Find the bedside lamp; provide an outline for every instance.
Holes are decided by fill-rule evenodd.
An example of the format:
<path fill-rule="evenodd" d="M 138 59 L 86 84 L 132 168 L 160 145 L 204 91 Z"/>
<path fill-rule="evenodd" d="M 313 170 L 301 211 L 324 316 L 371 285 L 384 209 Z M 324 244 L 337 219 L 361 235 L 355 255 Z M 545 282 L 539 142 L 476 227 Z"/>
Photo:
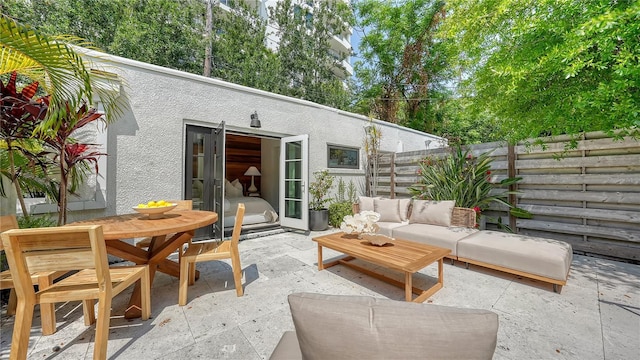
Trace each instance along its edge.
<path fill-rule="evenodd" d="M 254 183 L 254 177 L 257 176 L 261 176 L 261 174 L 258 169 L 254 166 L 252 166 L 248 168 L 248 170 L 243 174 L 246 176 L 251 176 L 251 186 L 247 190 L 251 193 L 257 192 L 258 189 L 256 187 Z"/>

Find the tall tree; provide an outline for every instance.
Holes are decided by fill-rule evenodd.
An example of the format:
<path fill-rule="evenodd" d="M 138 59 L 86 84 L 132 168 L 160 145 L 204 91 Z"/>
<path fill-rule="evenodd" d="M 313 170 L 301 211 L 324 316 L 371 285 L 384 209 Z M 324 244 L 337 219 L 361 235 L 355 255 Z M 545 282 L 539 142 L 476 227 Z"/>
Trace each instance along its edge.
<path fill-rule="evenodd" d="M 199 74 L 203 72 L 205 42 L 204 33 L 206 4 L 200 0 L 60 0 L 55 1 L 41 0 L 4 0 L 2 12 L 17 18 L 22 22 L 33 26 L 44 35 L 69 34 L 88 40 L 95 46 L 108 53 L 154 64 Z"/>
<path fill-rule="evenodd" d="M 330 42 L 334 36 L 340 36 L 353 22 L 353 14 L 350 7 L 343 1 L 322 1 L 282 0 L 277 3 L 275 7 L 270 8 L 270 18 L 276 29 L 275 34 L 279 40 L 276 53 L 280 63 L 280 79 L 284 94 L 339 108 L 345 108 L 349 101 L 349 94 L 344 84 L 334 71 L 344 71 L 341 63 L 349 54 L 336 54 L 330 52 Z M 327 93 L 330 88 L 334 93 Z"/>
<path fill-rule="evenodd" d="M 541 135 L 576 134 L 585 131 L 622 129 L 640 125 L 640 2 L 633 0 L 554 1 L 549 0 L 461 0 L 450 4 L 450 13 L 443 30 L 457 63 L 461 81 L 461 93 L 473 99 L 469 111 L 489 111 L 502 122 L 503 136 L 511 142 Z"/>
<path fill-rule="evenodd" d="M 393 2 L 383 2 L 372 0 L 366 0 L 355 3 L 360 25 L 365 33 L 361 40 L 359 51 L 360 60 L 355 65 L 356 76 L 361 86 L 359 102 L 369 108 L 369 112 L 383 120 L 409 126 L 421 130 L 431 132 L 435 126 L 437 109 L 434 105 L 444 92 L 442 86 L 445 73 L 445 65 L 440 46 L 434 35 L 445 14 L 443 1 L 423 0 L 416 0 Z"/>
<path fill-rule="evenodd" d="M 250 8 L 243 2 L 238 2 L 229 12 L 219 8 L 215 10 L 216 34 L 213 39 L 213 59 L 214 65 L 212 75 L 221 79 L 246 86 L 279 93 L 281 92 L 278 77 L 280 72 L 279 63 L 273 52 L 266 47 L 266 20 L 260 18 L 256 11 Z"/>

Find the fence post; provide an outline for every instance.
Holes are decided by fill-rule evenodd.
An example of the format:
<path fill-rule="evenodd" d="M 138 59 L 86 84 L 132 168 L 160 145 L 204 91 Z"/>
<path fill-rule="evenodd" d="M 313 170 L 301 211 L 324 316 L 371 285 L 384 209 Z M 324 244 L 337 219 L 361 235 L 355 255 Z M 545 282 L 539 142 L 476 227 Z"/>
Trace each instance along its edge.
<path fill-rule="evenodd" d="M 508 177 L 512 178 L 516 176 L 515 159 L 516 161 L 515 146 L 509 143 L 508 147 L 508 151 L 507 160 L 508 166 L 507 173 Z M 516 228 L 516 217 L 509 212 L 508 211 L 509 221 L 509 225 L 512 230 L 516 233 L 518 232 Z M 508 194 L 508 201 L 513 207 L 517 207 L 517 198 L 516 194 Z M 508 191 L 513 192 L 517 191 L 517 184 L 511 184 Z"/>
<path fill-rule="evenodd" d="M 392 152 L 390 160 L 390 198 L 393 198 L 392 199 L 396 197 L 395 190 L 395 166 L 396 154 Z"/>

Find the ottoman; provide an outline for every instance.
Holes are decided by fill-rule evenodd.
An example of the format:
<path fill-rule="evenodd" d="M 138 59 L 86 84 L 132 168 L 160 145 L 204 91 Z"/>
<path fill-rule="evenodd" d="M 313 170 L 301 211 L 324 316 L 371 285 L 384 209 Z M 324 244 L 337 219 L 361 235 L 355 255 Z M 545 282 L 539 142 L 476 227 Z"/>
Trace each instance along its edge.
<path fill-rule="evenodd" d="M 526 277 L 552 283 L 554 292 L 560 292 L 562 286 L 566 284 L 573 256 L 571 245 L 566 242 L 544 238 L 486 230 L 475 233 L 458 241 L 457 248 L 458 260 Z"/>

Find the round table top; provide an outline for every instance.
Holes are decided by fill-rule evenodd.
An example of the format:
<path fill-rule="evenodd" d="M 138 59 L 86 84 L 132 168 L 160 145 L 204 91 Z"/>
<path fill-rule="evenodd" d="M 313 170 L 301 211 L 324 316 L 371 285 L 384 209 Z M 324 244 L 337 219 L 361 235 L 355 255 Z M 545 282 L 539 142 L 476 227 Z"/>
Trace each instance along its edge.
<path fill-rule="evenodd" d="M 161 236 L 173 233 L 189 231 L 217 222 L 218 216 L 216 212 L 195 210 L 180 210 L 166 212 L 163 217 L 158 219 L 149 219 L 148 215 L 136 213 L 84 220 L 68 224 L 69 225 L 102 225 L 104 238 L 106 240 L 115 240 L 129 238 Z"/>

